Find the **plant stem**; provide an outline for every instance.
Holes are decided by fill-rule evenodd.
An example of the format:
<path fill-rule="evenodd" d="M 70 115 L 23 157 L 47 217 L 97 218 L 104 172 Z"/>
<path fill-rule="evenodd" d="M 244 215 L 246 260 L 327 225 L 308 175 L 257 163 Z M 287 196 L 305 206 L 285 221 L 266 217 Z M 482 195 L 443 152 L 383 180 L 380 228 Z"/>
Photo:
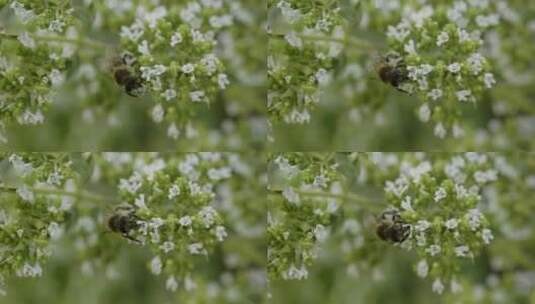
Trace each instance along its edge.
<path fill-rule="evenodd" d="M 376 47 L 367 41 L 355 38 L 348 38 L 350 37 L 343 38 L 339 38 L 327 36 L 319 35 L 312 35 L 298 34 L 296 35 L 305 40 L 322 41 L 338 43 L 345 45 L 353 46 L 360 49 L 365 49 L 368 51 L 372 51 L 376 49 Z M 283 39 L 286 37 L 282 34 L 278 34 L 268 33 L 268 36 L 272 38 Z"/>
<path fill-rule="evenodd" d="M 59 36 L 42 36 L 30 34 L 33 39 L 40 41 L 46 42 L 50 42 L 65 43 L 74 44 L 80 47 L 87 47 L 104 50 L 108 48 L 109 46 L 103 43 L 98 41 L 78 38 L 70 38 Z M 18 39 L 18 35 L 4 33 L 0 33 L 0 38 L 14 39 Z"/>
<path fill-rule="evenodd" d="M 314 197 L 321 197 L 337 199 L 343 201 L 350 201 L 355 202 L 362 205 L 366 205 L 368 207 L 376 208 L 380 205 L 377 202 L 367 197 L 362 196 L 352 193 L 337 194 L 328 192 L 313 190 L 302 190 L 293 188 L 295 192 L 303 196 Z M 273 192 L 282 193 L 282 190 L 270 190 Z"/>
<path fill-rule="evenodd" d="M 69 196 L 80 200 L 93 202 L 98 204 L 102 204 L 104 202 L 117 202 L 117 200 L 113 198 L 98 195 L 82 191 L 78 192 L 71 192 L 63 190 L 57 189 L 51 189 L 39 188 L 31 187 L 27 186 L 28 189 L 33 192 L 39 194 L 48 195 Z M 4 186 L 0 186 L 0 191 L 16 192 L 17 189 L 15 188 Z"/>

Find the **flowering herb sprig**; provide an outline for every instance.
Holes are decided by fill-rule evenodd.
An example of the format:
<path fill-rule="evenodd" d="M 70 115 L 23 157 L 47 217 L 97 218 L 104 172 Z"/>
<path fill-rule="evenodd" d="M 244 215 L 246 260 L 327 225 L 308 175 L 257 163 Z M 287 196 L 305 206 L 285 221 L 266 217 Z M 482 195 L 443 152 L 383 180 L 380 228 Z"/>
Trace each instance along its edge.
<path fill-rule="evenodd" d="M 500 18 L 495 5 L 485 1 L 473 1 L 463 2 L 447 1 L 446 3 L 434 5 L 426 4 L 414 7 L 402 16 L 398 24 L 389 26 L 387 34 L 390 50 L 400 55 L 406 67 L 407 76 L 411 80 L 404 84 L 406 90 L 417 95 L 423 102 L 418 111 L 419 118 L 426 123 L 431 120 L 435 123 L 434 132 L 437 137 L 443 138 L 449 134 L 459 138 L 464 133 L 459 121 L 462 103 L 474 103 L 481 98 L 483 91 L 492 88 L 496 82 L 489 60 L 482 55 L 482 35 L 500 23 Z"/>
<path fill-rule="evenodd" d="M 500 178 L 505 159 L 501 155 L 470 153 L 463 154 L 407 153 L 355 153 L 334 155 L 322 154 L 307 157 L 299 154 L 280 154 L 272 157 L 270 188 L 280 190 L 271 195 L 268 222 L 268 271 L 272 279 L 305 279 L 308 275 L 308 268 L 318 256 L 319 245 L 332 234 L 340 244 L 339 251 L 344 254 L 348 263 L 348 274 L 356 274 L 365 268 L 373 271 L 373 275 L 379 275 L 380 271 L 376 262 L 380 260 L 383 247 L 395 245 L 414 253 L 419 257 L 414 266 L 419 277 L 429 277 L 433 279 L 432 289 L 439 294 L 444 292 L 447 284 L 452 292 L 457 293 L 462 290 L 462 279 L 461 266 L 466 259 L 476 259 L 494 238 L 481 194 Z M 389 239 L 389 235 L 379 235 L 380 225 L 388 225 L 384 220 L 384 212 L 400 214 L 396 221 L 402 221 L 406 237 L 398 237 Z M 328 177 L 326 187 L 307 190 L 323 175 Z M 332 233 L 325 232 L 335 229 Z"/>
<path fill-rule="evenodd" d="M 65 79 L 66 66 L 73 54 L 77 46 L 84 42 L 75 37 L 76 31 L 72 26 L 75 22 L 73 16 L 73 10 L 68 1 L 52 1 L 46 4 L 34 1 L 8 1 L 10 5 L 4 4 L 10 15 L 9 21 L 17 25 L 17 32 L 8 32 L 0 26 L 0 116 L 2 129 L 6 123 L 14 122 L 25 125 L 36 125 L 44 122 L 44 113 L 49 104 L 53 102 L 53 95 L 56 88 L 62 85 Z M 6 136 L 0 132 L 0 140 L 7 142 Z"/>
<path fill-rule="evenodd" d="M 60 238 L 64 233 L 64 223 L 66 214 L 72 207 L 75 198 L 62 196 L 63 193 L 76 192 L 76 175 L 72 168 L 72 163 L 65 161 L 69 156 L 55 153 L 50 155 L 29 153 L 17 154 L 1 153 L 0 158 L 0 164 L 9 168 L 3 171 L 0 181 L 0 284 L 0 295 L 6 293 L 3 283 L 8 276 L 15 275 L 22 277 L 38 277 L 42 275 L 44 265 L 52 252 L 50 243 Z"/>
<path fill-rule="evenodd" d="M 218 242 L 224 241 L 227 236 L 227 232 L 218 211 L 211 204 L 216 196 L 212 189 L 219 181 L 223 181 L 231 177 L 232 170 L 224 156 L 206 153 L 198 155 L 189 153 L 180 159 L 173 159 L 168 161 L 155 155 L 137 159 L 136 166 L 130 176 L 119 181 L 119 192 L 123 200 L 136 209 L 137 224 L 139 227 L 133 237 L 149 247 L 155 256 L 150 262 L 151 272 L 156 275 L 165 274 L 169 288 L 175 290 L 179 281 L 183 282 L 186 289 L 193 289 L 195 285 L 192 270 L 195 256 L 206 257 Z"/>
<path fill-rule="evenodd" d="M 321 244 L 328 239 L 331 223 L 342 202 L 356 202 L 369 205 L 370 201 L 357 195 L 351 195 L 343 192 L 343 176 L 337 172 L 338 165 L 335 159 L 335 154 L 329 154 L 309 155 L 301 153 L 286 153 L 272 156 L 270 164 L 268 223 L 268 264 L 267 268 L 268 276 L 272 279 L 282 278 L 288 280 L 296 280 L 306 279 L 308 275 L 308 268 L 317 257 Z"/>
<path fill-rule="evenodd" d="M 270 16 L 268 33 L 270 38 L 268 42 L 268 70 L 269 88 L 267 105 L 269 113 L 274 120 L 281 120 L 291 124 L 300 124 L 307 123 L 310 119 L 310 112 L 320 100 L 320 87 L 328 83 L 330 78 L 329 74 L 335 59 L 341 52 L 345 35 L 343 21 L 337 1 L 312 2 L 295 0 L 285 1 L 268 1 L 268 9 Z"/>
<path fill-rule="evenodd" d="M 229 83 L 228 77 L 224 72 L 223 64 L 215 53 L 217 32 L 233 24 L 233 16 L 229 13 L 227 5 L 221 2 L 190 3 L 185 5 L 173 5 L 169 9 L 163 6 L 145 7 L 143 11 L 138 10 L 137 15 L 131 24 L 121 27 L 121 48 L 123 52 L 131 55 L 129 63 L 143 81 L 144 88 L 153 95 L 156 103 L 151 112 L 153 120 L 158 123 L 165 121 L 169 123 L 168 134 L 172 137 L 177 137 L 180 129 L 184 130 L 186 126 L 185 116 L 192 103 L 208 104 L 214 99 L 218 92 L 226 88 Z"/>
<path fill-rule="evenodd" d="M 399 178 L 385 182 L 385 189 L 386 197 L 395 209 L 400 210 L 402 218 L 411 225 L 412 232 L 409 240 L 401 244 L 409 250 L 415 250 L 421 258 L 416 267 L 418 275 L 422 277 L 430 276 L 434 278 L 433 290 L 438 293 L 442 293 L 446 284 L 451 283 L 451 292 L 458 292 L 461 287 L 455 277 L 460 270 L 460 264 L 456 261 L 468 258 L 474 259 L 484 246 L 490 244 L 493 238 L 493 234 L 489 227 L 489 222 L 478 207 L 481 199 L 481 192 L 484 187 L 498 179 L 498 172 L 495 168 L 491 158 L 485 154 L 469 153 L 465 155 L 456 155 L 448 159 L 437 161 L 422 159 L 412 162 L 406 159 L 401 165 Z"/>

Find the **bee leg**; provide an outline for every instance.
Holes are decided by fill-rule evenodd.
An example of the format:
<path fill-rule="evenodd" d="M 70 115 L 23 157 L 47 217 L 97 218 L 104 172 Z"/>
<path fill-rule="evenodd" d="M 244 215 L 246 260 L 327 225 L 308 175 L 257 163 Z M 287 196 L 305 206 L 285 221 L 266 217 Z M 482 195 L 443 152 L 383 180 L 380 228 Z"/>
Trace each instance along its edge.
<path fill-rule="evenodd" d="M 128 234 L 127 233 L 123 233 L 122 236 L 127 239 L 132 241 L 138 244 L 142 244 L 140 243 L 142 242 L 134 238 Z"/>
<path fill-rule="evenodd" d="M 396 89 L 397 90 L 404 93 L 408 95 L 412 95 L 412 93 L 399 87 L 395 86 L 394 86 Z"/>

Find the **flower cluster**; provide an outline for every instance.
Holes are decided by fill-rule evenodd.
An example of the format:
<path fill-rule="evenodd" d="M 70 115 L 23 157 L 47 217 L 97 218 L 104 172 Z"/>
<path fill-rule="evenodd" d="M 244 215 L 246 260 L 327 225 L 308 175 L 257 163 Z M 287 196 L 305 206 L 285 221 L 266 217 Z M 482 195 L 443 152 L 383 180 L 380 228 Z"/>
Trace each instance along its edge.
<path fill-rule="evenodd" d="M 307 123 L 310 119 L 309 111 L 319 102 L 320 98 L 321 87 L 329 82 L 331 69 L 335 58 L 341 53 L 342 45 L 327 38 L 343 39 L 345 32 L 342 26 L 343 20 L 337 3 L 332 1 L 323 3 L 297 0 L 268 1 L 269 20 L 268 63 L 268 72 L 269 86 L 267 106 L 271 119 L 280 120 L 292 124 L 300 124 Z M 323 41 L 321 37 L 328 37 Z"/>
<path fill-rule="evenodd" d="M 143 82 L 145 89 L 151 93 L 156 104 L 151 111 L 152 119 L 157 123 L 168 122 L 168 136 L 177 139 L 188 123 L 183 119 L 187 108 L 194 107 L 189 103 L 208 103 L 215 98 L 218 92 L 226 88 L 229 84 L 228 76 L 224 72 L 223 64 L 215 53 L 217 44 L 216 34 L 223 29 L 234 24 L 234 17 L 229 11 L 228 5 L 223 1 L 202 1 L 200 2 L 190 2 L 184 5 L 158 6 L 139 6 L 135 8 L 136 16 L 130 24 L 121 27 L 121 48 L 124 55 L 128 55 L 129 60 L 128 65 L 132 66 Z"/>
<path fill-rule="evenodd" d="M 7 141 L 2 129 L 6 123 L 15 122 L 22 125 L 35 125 L 44 123 L 44 113 L 49 104 L 53 101 L 53 95 L 56 89 L 64 83 L 66 65 L 73 55 L 76 48 L 69 44 L 59 44 L 55 41 L 51 41 L 51 37 L 67 38 L 76 36 L 77 32 L 73 26 L 74 21 L 72 15 L 73 11 L 68 2 L 56 1 L 49 3 L 44 3 L 32 1 L 8 1 L 6 7 L 8 18 L 0 24 L 0 129 L 0 141 Z"/>
<path fill-rule="evenodd" d="M 409 81 L 404 84 L 404 89 L 418 95 L 423 102 L 418 111 L 419 118 L 425 123 L 431 120 L 435 123 L 434 134 L 441 139 L 450 134 L 457 138 L 463 135 L 463 130 L 458 120 L 460 116 L 460 104 L 478 101 L 484 90 L 492 88 L 496 82 L 494 75 L 491 71 L 489 60 L 482 54 L 483 34 L 500 23 L 499 9 L 488 1 L 446 1 L 446 3 L 434 5 L 426 3 L 405 11 L 399 23 L 388 27 L 387 35 L 390 49 L 397 54 L 402 55 Z"/>
<path fill-rule="evenodd" d="M 104 160 L 108 165 L 119 166 L 124 162 L 134 165 L 122 172 L 117 184 L 121 200 L 134 209 L 137 227 L 131 237 L 151 250 L 153 257 L 149 263 L 150 271 L 156 275 L 164 274 L 166 278 L 166 288 L 172 291 L 177 290 L 179 283 L 187 290 L 192 290 L 197 286 L 193 271 L 196 264 L 204 260 L 215 247 L 226 239 L 228 235 L 227 227 L 223 223 L 223 219 L 215 204 L 217 186 L 240 173 L 239 160 L 235 155 L 212 153 L 186 154 L 177 157 L 155 154 L 142 154 L 134 157 L 130 154 L 104 153 Z"/>
<path fill-rule="evenodd" d="M 429 275 L 434 279 L 433 290 L 438 293 L 443 293 L 446 284 L 450 284 L 451 292 L 458 292 L 461 288 L 455 277 L 460 270 L 460 260 L 475 257 L 484 246 L 490 244 L 494 237 L 487 219 L 478 206 L 481 201 L 481 195 L 483 188 L 499 179 L 492 156 L 485 154 L 467 153 L 463 155 L 453 155 L 450 159 L 440 157 L 436 160 L 431 157 L 416 157 L 402 160 L 399 177 L 385 182 L 385 191 L 386 197 L 393 207 L 400 210 L 402 218 L 411 226 L 411 236 L 402 245 L 405 249 L 416 251 L 421 259 L 416 266 L 417 274 L 424 279 Z"/>
<path fill-rule="evenodd" d="M 20 277 L 38 277 L 42 275 L 43 265 L 52 253 L 51 241 L 59 239 L 64 233 L 65 214 L 72 208 L 74 201 L 71 197 L 62 197 L 54 194 L 56 190 L 75 191 L 77 187 L 75 174 L 72 169 L 72 162 L 65 161 L 67 155 L 53 154 L 35 154 L 27 153 L 15 154 L 1 153 L 0 162 L 3 166 L 0 187 L 0 244 L 0 294 L 5 294 L 3 283 L 4 279 L 12 275 Z"/>
<path fill-rule="evenodd" d="M 270 162 L 269 190 L 278 194 L 269 195 L 268 222 L 268 258 L 267 271 L 270 278 L 282 278 L 288 280 L 298 280 L 307 278 L 308 274 L 307 267 L 317 258 L 319 246 L 329 237 L 329 226 L 333 215 L 338 208 L 338 202 L 334 199 L 327 199 L 321 196 L 314 196 L 316 190 L 338 193 L 342 190 L 337 180 L 336 163 L 327 155 L 322 159 L 309 160 L 305 154 L 295 154 L 286 154 L 274 155 Z"/>

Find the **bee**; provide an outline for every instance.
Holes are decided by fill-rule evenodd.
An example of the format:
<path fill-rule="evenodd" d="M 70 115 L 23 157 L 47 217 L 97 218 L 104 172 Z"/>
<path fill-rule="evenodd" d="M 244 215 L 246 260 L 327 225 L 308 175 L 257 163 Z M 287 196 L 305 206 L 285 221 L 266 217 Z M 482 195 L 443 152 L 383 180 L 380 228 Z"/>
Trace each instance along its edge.
<path fill-rule="evenodd" d="M 131 206 L 126 204 L 122 204 L 115 208 L 114 213 L 109 217 L 107 221 L 107 225 L 111 232 L 120 233 L 122 237 L 128 239 L 137 243 L 141 243 L 140 241 L 132 237 L 131 234 L 132 231 L 137 229 L 140 225 L 138 223 L 139 218 L 135 214 L 135 209 Z"/>
<path fill-rule="evenodd" d="M 404 221 L 397 210 L 387 210 L 380 215 L 376 229 L 376 232 L 379 237 L 380 238 L 385 241 L 389 241 L 395 243 L 401 243 L 407 239 L 410 234 L 411 226 Z"/>
<path fill-rule="evenodd" d="M 409 79 L 407 70 L 406 65 L 403 59 L 399 54 L 392 52 L 380 58 L 375 67 L 378 74 L 381 80 L 385 83 L 389 84 L 398 90 L 405 93 L 410 94 L 410 92 L 406 90 L 402 87 L 403 83 Z"/>
<path fill-rule="evenodd" d="M 143 92 L 143 83 L 140 77 L 136 75 L 133 71 L 132 65 L 135 61 L 132 55 L 128 53 L 124 53 L 121 58 L 117 58 L 113 60 L 113 66 L 112 70 L 114 79 L 116 83 L 124 88 L 127 94 L 133 97 L 139 97 Z"/>

